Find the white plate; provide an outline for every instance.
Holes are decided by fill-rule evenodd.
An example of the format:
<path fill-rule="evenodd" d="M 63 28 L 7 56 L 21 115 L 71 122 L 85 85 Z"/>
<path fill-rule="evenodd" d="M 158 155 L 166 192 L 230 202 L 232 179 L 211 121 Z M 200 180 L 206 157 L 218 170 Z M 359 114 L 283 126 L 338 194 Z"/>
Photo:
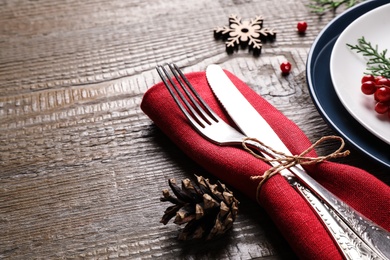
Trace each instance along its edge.
<path fill-rule="evenodd" d="M 341 102 L 350 114 L 363 126 L 372 133 L 390 145 L 390 120 L 386 114 L 382 115 L 377 114 L 374 109 L 375 103 L 374 99 L 372 95 L 364 95 L 361 91 L 361 79 L 366 71 L 367 57 L 363 57 L 363 55 L 351 50 L 346 44 L 356 45 L 359 38 L 364 36 L 367 42 L 371 42 L 373 46 L 377 45 L 380 51 L 387 49 L 390 56 L 390 35 L 389 31 L 390 25 L 390 4 L 386 4 L 362 15 L 349 25 L 340 35 L 333 48 L 330 61 L 330 71 L 333 84 L 336 92 Z"/>

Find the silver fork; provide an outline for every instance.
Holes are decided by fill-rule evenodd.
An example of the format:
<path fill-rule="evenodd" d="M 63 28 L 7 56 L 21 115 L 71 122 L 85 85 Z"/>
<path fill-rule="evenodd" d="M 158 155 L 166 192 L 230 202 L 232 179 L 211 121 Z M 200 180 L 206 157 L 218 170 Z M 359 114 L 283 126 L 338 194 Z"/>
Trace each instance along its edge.
<path fill-rule="evenodd" d="M 377 225 L 360 214 L 327 190 L 307 174 L 299 167 L 294 166 L 289 169 L 296 178 L 283 175 L 289 182 L 302 196 L 317 214 L 340 250 L 346 259 L 390 259 L 390 233 Z M 196 91 L 182 72 L 175 64 L 167 64 L 176 80 L 178 84 L 174 82 L 170 73 L 162 66 L 157 66 L 157 70 L 161 78 L 171 95 L 182 112 L 199 134 L 208 140 L 222 146 L 242 145 L 242 143 L 247 137 L 223 121 L 204 101 Z M 270 156 L 274 158 L 281 158 L 281 156 L 275 154 L 267 148 L 255 143 L 248 142 L 260 152 L 266 156 Z M 181 92 L 178 86 L 179 85 L 182 90 Z"/>

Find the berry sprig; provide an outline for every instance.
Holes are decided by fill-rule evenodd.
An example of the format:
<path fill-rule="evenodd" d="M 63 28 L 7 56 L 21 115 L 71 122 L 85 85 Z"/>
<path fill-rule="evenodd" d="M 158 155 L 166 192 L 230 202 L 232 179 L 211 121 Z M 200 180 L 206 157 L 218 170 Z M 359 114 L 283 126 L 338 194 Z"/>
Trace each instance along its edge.
<path fill-rule="evenodd" d="M 367 71 L 361 80 L 361 90 L 364 94 L 369 95 L 373 95 L 376 103 L 374 110 L 379 114 L 387 114 L 390 120 L 390 59 L 386 57 L 387 49 L 380 52 L 377 45 L 375 47 L 363 37 L 358 39 L 358 44 L 356 45 L 346 44 L 350 49 L 363 54 L 363 56 L 368 57 L 367 66 Z"/>
<path fill-rule="evenodd" d="M 375 111 L 379 114 L 383 114 L 387 113 L 389 120 L 390 118 L 390 79 L 382 76 L 364 75 L 361 80 L 361 90 L 364 94 L 369 95 L 373 95 L 376 103 L 375 107 Z"/>
<path fill-rule="evenodd" d="M 369 58 L 367 62 L 367 70 L 370 71 L 366 74 L 371 74 L 375 76 L 382 76 L 390 79 L 390 59 L 386 57 L 387 49 L 380 52 L 377 45 L 375 47 L 362 36 L 358 41 L 357 45 L 346 44 L 351 50 L 355 50 L 357 53 L 361 53 L 365 56 Z"/>

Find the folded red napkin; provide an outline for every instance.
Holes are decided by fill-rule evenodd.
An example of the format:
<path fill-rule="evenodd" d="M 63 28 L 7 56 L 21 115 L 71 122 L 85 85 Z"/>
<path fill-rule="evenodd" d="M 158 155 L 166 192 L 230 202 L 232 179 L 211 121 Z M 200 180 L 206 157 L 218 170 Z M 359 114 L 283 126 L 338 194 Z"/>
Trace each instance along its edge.
<path fill-rule="evenodd" d="M 141 108 L 155 123 L 179 148 L 200 165 L 223 182 L 239 190 L 254 200 L 259 196 L 260 204 L 266 211 L 299 257 L 303 259 L 343 259 L 334 243 L 314 213 L 297 192 L 279 175 L 273 176 L 263 184 L 259 194 L 255 194 L 259 181 L 250 177 L 263 174 L 270 166 L 266 163 L 256 158 L 239 147 L 224 147 L 216 145 L 206 140 L 195 131 L 174 102 L 163 83 L 158 83 L 146 92 L 141 103 Z M 390 187 L 363 170 L 351 166 L 330 162 L 323 162 L 318 164 L 305 167 L 309 174 L 325 187 L 366 216 L 386 229 L 390 231 Z M 299 154 L 311 145 L 310 141 L 297 125 L 288 119 L 279 111 L 256 93 L 243 82 L 232 74 L 225 70 L 231 80 L 254 107 L 269 123 L 293 154 Z M 204 72 L 187 73 L 188 79 L 214 111 L 229 124 L 234 125 L 211 92 Z M 308 156 L 317 156 L 313 150 Z"/>

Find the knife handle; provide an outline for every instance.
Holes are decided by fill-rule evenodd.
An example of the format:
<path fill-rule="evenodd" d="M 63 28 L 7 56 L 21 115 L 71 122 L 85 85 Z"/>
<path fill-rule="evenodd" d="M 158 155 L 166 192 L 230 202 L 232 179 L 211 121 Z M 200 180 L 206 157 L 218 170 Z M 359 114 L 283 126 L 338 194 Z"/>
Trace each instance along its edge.
<path fill-rule="evenodd" d="M 310 203 L 310 199 L 317 197 L 321 202 L 325 209 L 319 211 L 318 202 L 313 208 L 326 226 L 327 218 L 329 217 L 339 224 L 338 227 L 335 225 L 330 225 L 328 229 L 330 233 L 334 233 L 333 237 L 339 245 L 343 252 L 349 252 L 343 249 L 354 247 L 355 251 L 352 255 L 352 259 L 390 259 L 390 233 L 358 212 L 332 193 L 326 189 L 300 168 L 291 166 L 290 170 L 294 175 L 303 185 L 296 185 L 297 189 L 304 197 L 311 198 L 306 200 Z M 326 218 L 321 216 L 326 210 L 330 215 Z"/>
<path fill-rule="evenodd" d="M 390 233 L 372 221 L 362 215 L 320 184 L 304 171 L 301 165 L 296 165 L 280 172 L 289 182 L 302 196 L 314 210 L 336 243 L 342 253 L 346 259 L 390 259 Z M 269 149 L 256 142 L 251 142 L 250 139 L 247 143 L 258 150 L 267 158 L 284 158 L 280 155 L 276 154 Z M 280 164 L 276 161 L 269 162 L 274 166 Z"/>
<path fill-rule="evenodd" d="M 352 230 L 349 227 L 336 213 L 320 200 L 309 190 L 298 182 L 296 180 L 292 185 L 312 207 L 322 222 L 337 245 L 344 258 L 348 260 L 365 259 L 386 259 L 384 255 L 376 252 L 368 245 Z"/>

